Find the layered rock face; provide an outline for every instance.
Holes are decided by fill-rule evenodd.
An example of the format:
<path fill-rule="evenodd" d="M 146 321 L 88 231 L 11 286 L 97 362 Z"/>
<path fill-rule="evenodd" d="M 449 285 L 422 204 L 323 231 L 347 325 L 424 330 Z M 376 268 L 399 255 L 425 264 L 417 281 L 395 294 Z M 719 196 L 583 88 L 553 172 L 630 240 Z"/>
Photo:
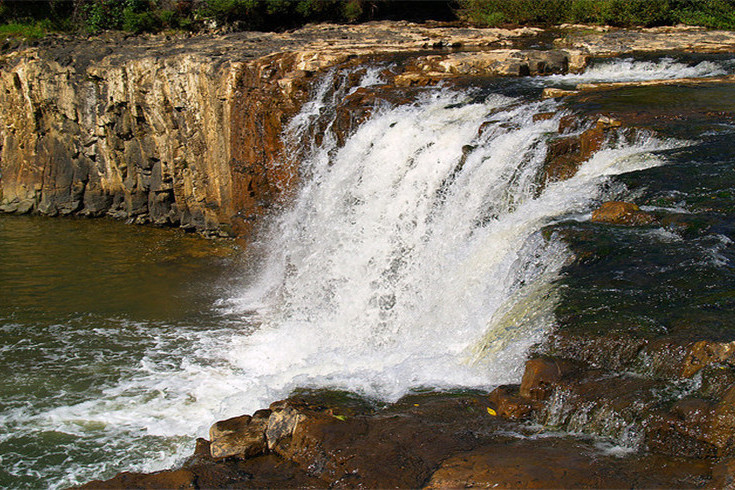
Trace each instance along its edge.
<path fill-rule="evenodd" d="M 285 123 L 300 109 L 318 73 L 330 67 L 378 55 L 392 54 L 411 58 L 389 82 L 397 87 L 409 87 L 479 76 L 514 76 L 561 73 L 583 69 L 590 55 L 679 48 L 706 51 L 733 49 L 735 40 L 727 33 L 680 32 L 677 44 L 669 32 L 650 31 L 575 35 L 574 28 L 549 51 L 522 50 L 523 41 L 541 34 L 540 29 L 480 29 L 384 22 L 355 26 L 318 25 L 283 34 L 253 33 L 178 38 L 105 36 L 89 39 L 49 38 L 37 47 L 0 55 L 0 211 L 15 213 L 35 212 L 48 215 L 110 216 L 134 222 L 186 227 L 210 235 L 247 235 L 264 212 L 297 183 L 297 162 L 284 160 L 281 136 Z M 466 52 L 454 52 L 459 48 L 471 48 Z"/>
<path fill-rule="evenodd" d="M 292 98 L 271 93 L 279 88 L 265 80 L 258 88 L 262 94 L 242 94 L 251 79 L 259 80 L 270 64 L 221 61 L 196 53 L 173 54 L 162 59 L 154 54 L 140 57 L 117 53 L 86 63 L 50 57 L 53 53 L 33 51 L 5 57 L 0 79 L 0 95 L 2 143 L 2 210 L 9 212 L 35 211 L 49 215 L 80 214 L 90 216 L 108 215 L 141 223 L 181 226 L 207 233 L 231 234 L 239 210 L 249 204 L 249 195 L 238 194 L 245 199 L 233 198 L 233 190 L 247 186 L 252 174 L 230 161 L 248 148 L 259 148 L 262 155 L 249 158 L 250 167 L 275 147 L 282 115 L 293 112 Z M 238 131 L 232 131 L 232 111 L 250 116 L 237 118 Z M 278 120 L 274 126 L 256 127 L 258 120 Z"/>
<path fill-rule="evenodd" d="M 477 45 L 535 33 L 526 29 L 515 31 L 470 30 L 468 38 L 440 28 L 430 32 L 407 24 L 401 32 L 380 26 L 333 29 L 326 25 L 285 35 L 242 33 L 228 36 L 168 39 L 162 37 L 142 38 L 104 37 L 86 40 L 60 38 L 47 40 L 45 45 L 3 55 L 0 64 L 0 211 L 15 213 L 35 212 L 48 215 L 110 216 L 138 223 L 178 226 L 211 235 L 246 235 L 258 217 L 296 183 L 296 168 L 283 159 L 281 135 L 285 123 L 295 114 L 307 97 L 312 78 L 318 72 L 361 55 L 448 45 Z M 377 43 L 381 35 L 389 42 Z"/>

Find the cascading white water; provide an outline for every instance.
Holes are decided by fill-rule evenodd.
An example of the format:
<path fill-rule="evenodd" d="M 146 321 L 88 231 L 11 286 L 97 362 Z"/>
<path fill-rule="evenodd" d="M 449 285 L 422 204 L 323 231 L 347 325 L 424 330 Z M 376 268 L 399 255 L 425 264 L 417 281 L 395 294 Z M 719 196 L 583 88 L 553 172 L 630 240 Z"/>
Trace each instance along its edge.
<path fill-rule="evenodd" d="M 582 73 L 562 75 L 552 75 L 536 79 L 537 84 L 545 86 L 551 85 L 573 86 L 579 83 L 624 82 L 676 79 L 681 78 L 705 78 L 721 76 L 733 73 L 734 66 L 731 60 L 707 61 L 701 61 L 695 64 L 678 61 L 672 58 L 666 57 L 654 61 L 650 60 L 636 60 L 631 58 L 596 61 Z"/>
<path fill-rule="evenodd" d="M 279 218 L 267 242 L 269 254 L 260 282 L 243 294 L 239 307 L 257 313 L 259 330 L 238 340 L 229 353 L 230 361 L 248 373 L 254 382 L 286 394 L 291 387 L 312 385 L 340 387 L 391 401 L 415 387 L 485 386 L 518 381 L 527 349 L 552 326 L 555 297 L 553 283 L 569 254 L 559 240 L 541 238 L 540 228 L 560 217 L 585 211 L 590 201 L 598 198 L 598 186 L 606 176 L 658 164 L 659 160 L 645 152 L 660 148 L 662 142 L 641 138 L 635 144 L 600 151 L 573 179 L 539 188 L 539 175 L 545 159 L 547 137 L 557 129 L 558 117 L 534 122 L 533 115 L 556 109 L 553 102 L 526 102 L 494 94 L 476 102 L 467 95 L 445 89 L 428 92 L 414 104 L 383 109 L 358 128 L 340 149 L 330 137 L 310 152 L 301 167 L 306 179 L 292 207 Z M 325 106 L 313 101 L 308 109 L 312 109 Z M 303 131 L 303 125 L 293 126 L 291 131 Z"/>

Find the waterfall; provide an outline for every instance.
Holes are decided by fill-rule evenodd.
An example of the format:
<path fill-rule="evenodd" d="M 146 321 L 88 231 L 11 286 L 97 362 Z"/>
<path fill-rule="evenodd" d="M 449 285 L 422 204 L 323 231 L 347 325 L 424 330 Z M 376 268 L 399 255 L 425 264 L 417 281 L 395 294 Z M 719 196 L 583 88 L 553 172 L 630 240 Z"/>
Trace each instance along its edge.
<path fill-rule="evenodd" d="M 299 185 L 251 249 L 258 268 L 247 271 L 239 286 L 220 294 L 227 297 L 191 322 L 157 322 L 81 316 L 67 321 L 62 338 L 111 346 L 103 356 L 91 347 L 95 361 L 82 369 L 109 370 L 111 381 L 82 395 L 74 394 L 37 409 L 25 402 L 0 416 L 6 439 L 36 434 L 63 434 L 75 440 L 61 452 L 76 451 L 73 462 L 47 464 L 38 457 L 18 456 L 12 474 L 36 472 L 55 487 L 67 487 L 122 468 L 141 471 L 160 470 L 191 454 L 194 436 L 204 436 L 213 421 L 256 411 L 302 387 L 338 387 L 388 402 L 418 389 L 489 388 L 499 384 L 519 382 L 528 350 L 554 328 L 560 280 L 572 253 L 549 226 L 564 220 L 586 221 L 593 206 L 623 185 L 610 185 L 610 177 L 663 164 L 659 151 L 679 144 L 643 132 L 609 140 L 567 181 L 548 183 L 542 179 L 549 141 L 558 136 L 559 121 L 569 110 L 561 102 L 533 98 L 543 84 L 575 84 L 579 75 L 511 81 L 526 95 L 509 97 L 494 89 L 411 88 L 397 97 L 380 97 L 395 88 L 382 85 L 385 66 L 372 66 L 354 74 L 335 70 L 323 76 L 312 97 L 286 128 L 284 166 L 299 165 Z M 377 94 L 369 117 L 343 137 L 334 135 L 338 110 L 359 86 Z M 651 70 L 651 65 L 618 60 L 592 67 L 586 76 L 614 81 Z M 679 73 L 682 67 L 665 60 L 653 70 Z M 63 349 L 64 363 L 77 364 L 76 350 Z"/>
<path fill-rule="evenodd" d="M 300 150 L 302 185 L 291 206 L 277 217 L 263 243 L 268 253 L 257 283 L 249 287 L 237 300 L 238 308 L 255 318 L 256 331 L 235 340 L 228 354 L 230 362 L 249 374 L 249 397 L 254 383 L 283 394 L 297 386 L 327 386 L 351 390 L 390 401 L 415 388 L 485 387 L 519 381 L 528 348 L 552 328 L 557 297 L 555 283 L 570 254 L 560 239 L 540 235 L 543 227 L 558 220 L 582 215 L 599 196 L 607 176 L 660 164 L 662 160 L 650 153 L 664 144 L 647 135 L 599 151 L 571 180 L 545 185 L 540 181 L 550 135 L 556 133 L 561 113 L 557 103 L 440 88 L 428 89 L 411 103 L 397 106 L 382 105 L 339 146 L 329 133 L 331 110 L 342 99 L 324 88 L 335 85 L 332 72 L 289 129 L 285 139 Z M 311 126 L 327 127 L 321 145 L 298 145 Z M 533 118 L 537 113 L 557 112 L 553 118 Z"/>

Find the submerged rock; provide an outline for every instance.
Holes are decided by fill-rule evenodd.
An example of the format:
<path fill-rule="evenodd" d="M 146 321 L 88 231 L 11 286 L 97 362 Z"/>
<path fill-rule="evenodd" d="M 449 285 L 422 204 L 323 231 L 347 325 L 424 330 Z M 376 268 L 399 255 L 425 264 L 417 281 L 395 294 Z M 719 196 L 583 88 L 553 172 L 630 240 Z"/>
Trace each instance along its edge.
<path fill-rule="evenodd" d="M 648 213 L 641 211 L 639 207 L 632 203 L 616 201 L 610 201 L 604 203 L 592 213 L 591 222 L 619 225 L 632 226 L 650 225 L 657 222 L 656 218 Z"/>

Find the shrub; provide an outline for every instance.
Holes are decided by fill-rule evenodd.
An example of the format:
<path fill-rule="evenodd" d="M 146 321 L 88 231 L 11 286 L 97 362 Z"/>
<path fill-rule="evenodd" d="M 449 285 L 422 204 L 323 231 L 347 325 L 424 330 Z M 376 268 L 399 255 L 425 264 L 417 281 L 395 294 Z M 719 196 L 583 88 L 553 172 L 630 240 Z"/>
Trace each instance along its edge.
<path fill-rule="evenodd" d="M 459 0 L 459 16 L 477 25 L 496 25 L 502 21 L 518 24 L 528 24 L 547 25 L 565 22 L 607 24 L 621 27 L 670 25 L 678 23 L 694 24 L 709 27 L 735 29 L 735 0 L 532 0 Z"/>

